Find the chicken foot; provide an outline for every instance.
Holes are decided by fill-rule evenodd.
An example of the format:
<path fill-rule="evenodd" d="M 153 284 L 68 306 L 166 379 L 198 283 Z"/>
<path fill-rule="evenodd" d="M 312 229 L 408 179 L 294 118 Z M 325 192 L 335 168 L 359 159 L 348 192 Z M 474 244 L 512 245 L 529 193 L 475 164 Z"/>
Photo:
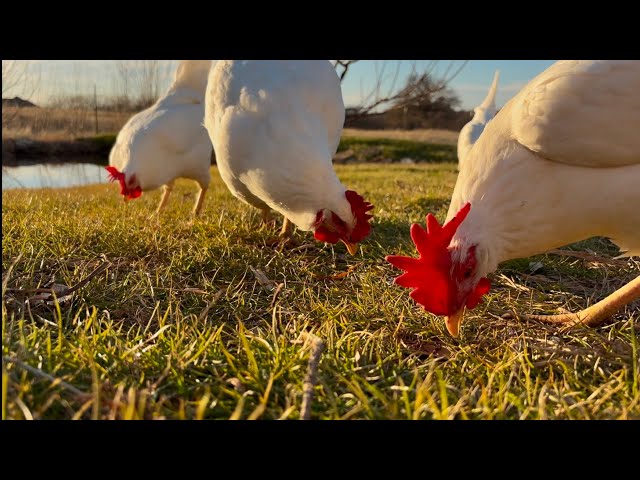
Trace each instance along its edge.
<path fill-rule="evenodd" d="M 293 235 L 293 230 L 294 230 L 292 222 L 287 218 L 285 216 L 283 223 L 282 228 L 278 236 L 269 239 L 265 242 L 268 246 L 275 247 L 280 245 L 280 250 L 286 246 L 290 247 L 294 247 L 299 244 L 294 240 Z"/>
<path fill-rule="evenodd" d="M 614 314 L 630 303 L 635 300 L 640 299 L 640 275 L 599 302 L 577 313 L 567 313 L 555 315 L 520 315 L 522 319 L 533 320 L 555 324 L 563 324 L 561 331 L 566 331 L 577 325 L 581 324 L 592 327 L 598 326 Z"/>

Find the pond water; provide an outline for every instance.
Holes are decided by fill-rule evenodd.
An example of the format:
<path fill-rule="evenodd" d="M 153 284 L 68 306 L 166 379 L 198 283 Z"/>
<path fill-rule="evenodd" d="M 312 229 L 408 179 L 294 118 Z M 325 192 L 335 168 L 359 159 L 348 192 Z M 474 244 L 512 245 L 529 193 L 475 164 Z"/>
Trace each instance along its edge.
<path fill-rule="evenodd" d="M 108 174 L 102 165 L 90 163 L 27 163 L 17 166 L 2 166 L 2 190 L 21 188 L 59 188 L 104 183 L 108 183 Z"/>

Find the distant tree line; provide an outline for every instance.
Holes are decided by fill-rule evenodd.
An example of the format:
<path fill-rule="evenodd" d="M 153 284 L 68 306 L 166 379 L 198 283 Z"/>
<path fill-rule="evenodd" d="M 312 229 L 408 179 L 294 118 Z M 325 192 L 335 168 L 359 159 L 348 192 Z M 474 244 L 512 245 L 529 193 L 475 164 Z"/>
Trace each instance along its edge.
<path fill-rule="evenodd" d="M 397 129 L 440 128 L 458 130 L 470 119 L 470 112 L 458 110 L 460 99 L 447 85 L 464 67 L 467 61 L 374 61 L 374 77 L 367 91 L 363 91 L 358 105 L 351 105 L 347 111 L 346 127 L 377 129 Z M 106 95 L 100 91 L 94 91 L 95 83 L 82 83 L 81 79 L 87 77 L 84 64 L 79 61 L 74 64 L 71 73 L 73 89 L 66 88 L 66 93 L 49 96 L 46 106 L 76 110 L 96 110 L 120 112 L 137 112 L 153 104 L 162 92 L 168 79 L 163 74 L 164 60 L 119 60 L 114 62 L 110 72 L 103 72 L 111 82 L 111 95 Z M 41 86 L 41 79 L 28 74 L 29 61 L 2 60 L 3 93 L 20 86 L 21 97 L 28 100 Z M 342 82 L 360 60 L 333 60 L 334 65 Z M 3 114 L 3 124 L 7 120 Z"/>
<path fill-rule="evenodd" d="M 474 112 L 458 110 L 461 102 L 458 96 L 447 84 L 465 67 L 467 61 L 457 64 L 453 61 L 445 62 L 445 67 L 438 72 L 441 61 L 427 61 L 420 69 L 417 62 L 413 62 L 407 76 L 401 81 L 399 74 L 403 61 L 396 61 L 395 66 L 389 67 L 391 62 L 387 61 L 377 68 L 374 85 L 367 94 L 363 95 L 359 105 L 347 107 L 345 127 L 372 129 L 413 129 L 426 128 L 460 130 L 469 120 Z M 357 60 L 336 60 L 334 65 L 338 74 L 343 82 L 350 69 Z"/>

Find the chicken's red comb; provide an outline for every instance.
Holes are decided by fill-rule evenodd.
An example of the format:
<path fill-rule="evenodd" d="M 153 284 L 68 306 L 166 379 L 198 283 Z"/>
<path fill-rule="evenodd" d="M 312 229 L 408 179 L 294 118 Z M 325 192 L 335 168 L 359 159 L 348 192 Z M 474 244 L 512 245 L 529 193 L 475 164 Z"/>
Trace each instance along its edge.
<path fill-rule="evenodd" d="M 126 194 L 126 188 L 125 177 L 124 173 L 120 172 L 116 167 L 110 166 L 104 167 L 109 173 L 109 182 L 119 181 L 121 186 L 121 194 L 124 195 Z"/>
<path fill-rule="evenodd" d="M 375 207 L 372 204 L 364 200 L 363 197 L 354 191 L 349 190 L 344 193 L 351 206 L 352 211 L 356 219 L 356 224 L 353 229 L 350 236 L 350 241 L 357 243 L 361 241 L 369 235 L 371 228 L 369 221 L 374 216 L 368 213 L 367 213 Z"/>
<path fill-rule="evenodd" d="M 461 209 L 449 222 L 442 226 L 432 214 L 428 214 L 426 218 L 426 230 L 418 224 L 413 224 L 410 231 L 412 239 L 420 255 L 418 259 L 410 257 L 391 255 L 386 257 L 387 261 L 396 267 L 407 272 L 395 278 L 394 283 L 407 288 L 413 288 L 410 296 L 427 310 L 437 315 L 451 315 L 451 303 L 454 290 L 451 278 L 451 270 L 452 260 L 448 247 L 456 231 L 469 212 L 471 206 L 468 202 Z"/>

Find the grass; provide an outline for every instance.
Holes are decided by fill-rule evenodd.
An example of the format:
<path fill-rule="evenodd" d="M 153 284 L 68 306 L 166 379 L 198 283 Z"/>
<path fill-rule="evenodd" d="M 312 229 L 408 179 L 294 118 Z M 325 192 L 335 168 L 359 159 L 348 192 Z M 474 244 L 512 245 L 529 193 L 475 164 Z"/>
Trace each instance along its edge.
<path fill-rule="evenodd" d="M 343 137 L 377 138 L 376 139 L 384 138 L 387 139 L 408 140 L 418 142 L 439 144 L 446 145 L 457 145 L 458 133 L 460 132 L 450 130 L 434 129 L 398 130 L 367 130 L 361 129 L 345 128 L 343 132 Z"/>
<path fill-rule="evenodd" d="M 429 210 L 443 221 L 456 176 L 455 163 L 410 165 L 349 165 L 336 167 L 341 180 L 376 205 L 374 231 L 355 257 L 345 255 L 345 247 L 316 244 L 308 233 L 295 232 L 301 248 L 280 250 L 265 244 L 275 232 L 257 228 L 260 212 L 234 200 L 212 168 L 212 181 L 202 218 L 191 225 L 188 216 L 197 188 L 190 182 L 179 180 L 167 209 L 157 224 L 147 219 L 161 197 L 158 190 L 125 205 L 112 184 L 60 190 L 5 190 L 2 197 L 3 263 L 2 349 L 3 419 L 140 418 L 193 419 L 299 419 L 313 336 L 320 338 L 325 347 L 320 357 L 310 414 L 312 419 L 640 419 L 638 354 L 639 318 L 637 301 L 600 329 L 577 328 L 563 335 L 554 327 L 499 318 L 505 311 L 552 311 L 559 306 L 574 310 L 599 300 L 640 272 L 639 261 L 594 261 L 552 254 L 507 263 L 492 276 L 493 288 L 485 303 L 470 313 L 458 340 L 447 335 L 443 320 L 425 313 L 392 280 L 399 273 L 382 259 L 389 253 L 414 254 L 408 233 L 411 221 L 422 221 Z M 33 298 L 38 293 L 25 291 L 51 284 L 75 285 L 106 260 L 107 268 L 68 297 L 50 305 Z M 615 251 L 607 240 L 593 239 L 572 247 L 610 257 Z M 533 274 L 529 265 L 539 260 L 544 266 Z"/>
<path fill-rule="evenodd" d="M 381 161 L 389 161 L 397 162 L 407 158 L 421 162 L 457 162 L 457 151 L 455 146 L 449 145 L 426 143 L 420 141 L 386 138 L 362 137 L 343 137 L 338 148 L 338 152 L 350 151 L 357 160 L 370 162 Z"/>

